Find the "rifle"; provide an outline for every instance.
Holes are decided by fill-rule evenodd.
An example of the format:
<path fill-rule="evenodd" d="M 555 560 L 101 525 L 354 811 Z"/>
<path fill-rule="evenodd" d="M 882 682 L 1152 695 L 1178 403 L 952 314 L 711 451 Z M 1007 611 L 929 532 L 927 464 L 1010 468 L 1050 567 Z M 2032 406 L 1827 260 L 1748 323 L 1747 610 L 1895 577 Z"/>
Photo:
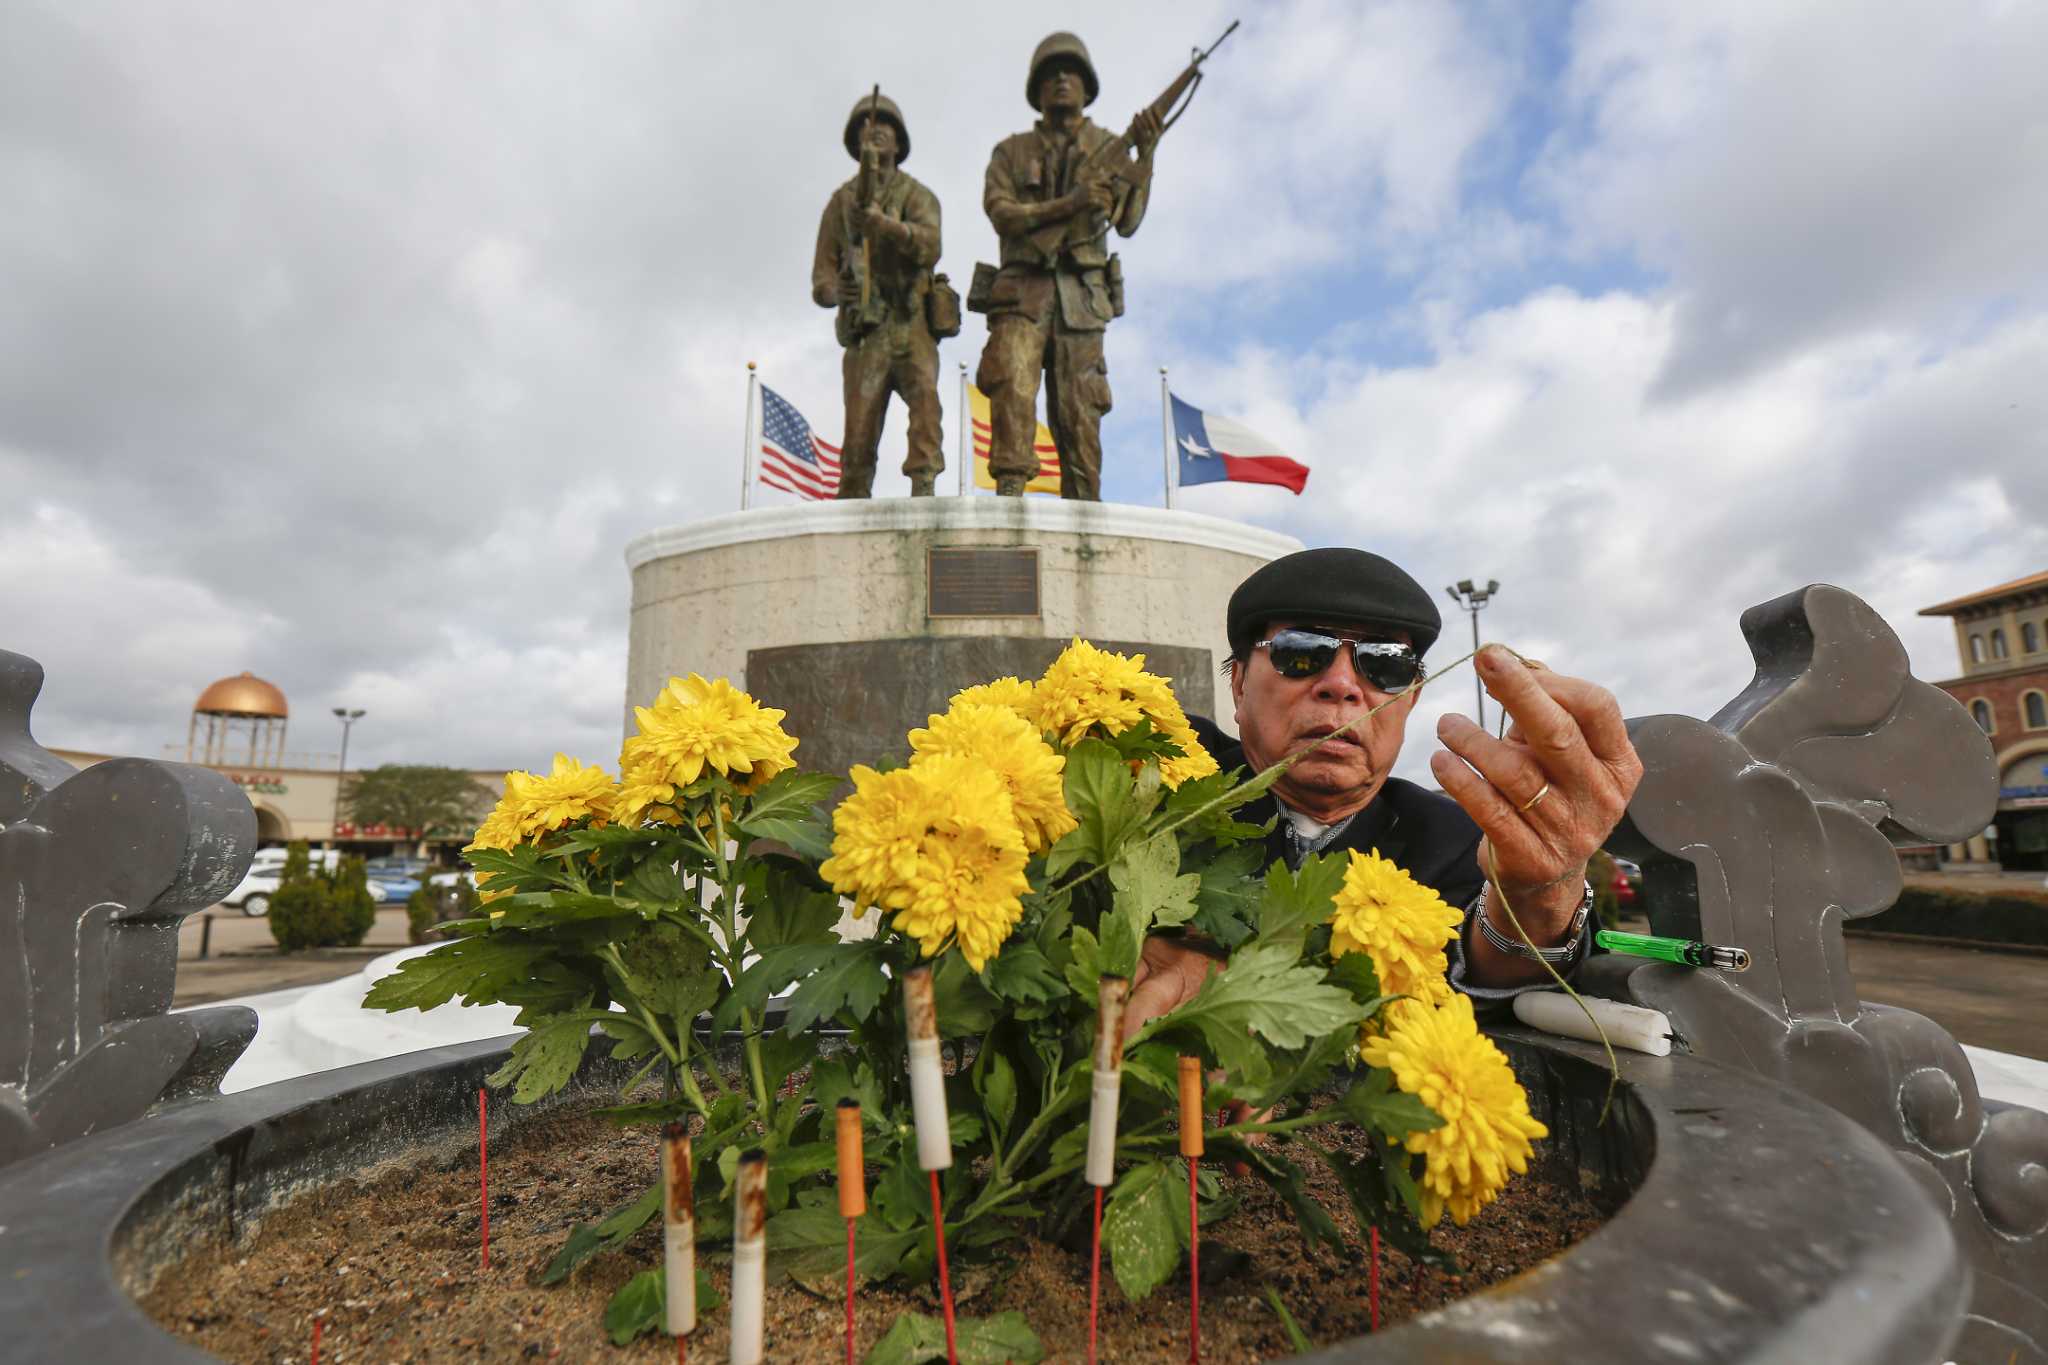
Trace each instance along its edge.
<path fill-rule="evenodd" d="M 1143 178 L 1128 129 L 1101 144 L 1075 172 L 1074 185 L 1077 189 L 1098 182 L 1120 182 L 1126 189 L 1138 189 Z M 1185 111 L 1203 77 L 1201 66 L 1240 24 L 1235 20 L 1209 48 L 1194 50 L 1188 65 L 1146 109 L 1159 122 L 1162 136 Z M 1093 212 L 1083 212 L 1059 221 L 1047 223 L 1029 233 L 1027 238 L 1050 266 L 1066 248 L 1092 240 L 1101 230 Z"/>
<path fill-rule="evenodd" d="M 864 211 L 874 202 L 874 170 L 871 166 L 863 129 L 858 186 L 858 207 Z M 860 284 L 860 310 L 864 318 L 869 305 L 872 264 L 871 240 L 864 230 L 861 237 L 862 261 Z M 869 121 L 871 125 L 878 111 L 879 87 L 877 82 L 871 95 Z"/>

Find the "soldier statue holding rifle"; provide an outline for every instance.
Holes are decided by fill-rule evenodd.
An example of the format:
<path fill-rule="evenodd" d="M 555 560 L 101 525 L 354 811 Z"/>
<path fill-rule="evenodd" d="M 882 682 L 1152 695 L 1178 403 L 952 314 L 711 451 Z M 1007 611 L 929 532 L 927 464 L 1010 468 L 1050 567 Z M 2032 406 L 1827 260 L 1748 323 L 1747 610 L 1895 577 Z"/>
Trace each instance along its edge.
<path fill-rule="evenodd" d="M 844 430 L 838 498 L 869 498 L 890 394 L 900 394 L 909 410 L 908 452 L 902 470 L 912 481 L 912 496 L 931 496 L 942 468 L 937 340 L 960 331 L 958 296 L 933 268 L 941 252 L 940 204 L 927 188 L 899 169 L 911 149 L 906 125 L 897 105 L 877 89 L 854 106 L 842 138 L 861 170 L 832 194 L 820 222 L 812 278 L 814 302 L 837 310 L 836 335 L 843 348 Z"/>
<path fill-rule="evenodd" d="M 1037 393 L 1042 372 L 1047 378 L 1049 424 L 1060 456 L 1062 498 L 1099 501 L 1101 466 L 1100 420 L 1112 407 L 1103 349 L 1105 328 L 1124 311 L 1120 258 L 1108 250 L 1108 230 L 1130 238 L 1145 218 L 1157 140 L 1178 115 L 1175 105 L 1200 80 L 1201 51 L 1159 99 L 1138 113 L 1120 137 L 1091 122 L 1082 111 L 1099 95 L 1099 80 L 1082 40 L 1061 31 L 1041 41 L 1031 60 L 1025 96 L 1042 117 L 1032 129 L 1006 139 L 995 147 L 985 178 L 984 208 L 1000 239 L 1000 269 L 978 265 L 968 307 L 988 314 L 989 334 L 976 379 L 991 404 L 991 472 L 1001 496 L 1020 496 L 1039 466 L 1034 447 Z"/>

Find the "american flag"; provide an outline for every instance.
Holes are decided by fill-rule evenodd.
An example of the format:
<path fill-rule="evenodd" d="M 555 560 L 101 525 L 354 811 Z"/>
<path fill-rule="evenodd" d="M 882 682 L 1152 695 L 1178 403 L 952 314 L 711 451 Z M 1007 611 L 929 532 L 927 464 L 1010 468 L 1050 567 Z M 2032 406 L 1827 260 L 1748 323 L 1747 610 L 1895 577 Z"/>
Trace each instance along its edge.
<path fill-rule="evenodd" d="M 812 500 L 832 499 L 836 495 L 840 478 L 840 448 L 827 443 L 813 433 L 807 421 L 788 401 L 763 384 L 762 460 L 759 475 L 761 483 Z"/>

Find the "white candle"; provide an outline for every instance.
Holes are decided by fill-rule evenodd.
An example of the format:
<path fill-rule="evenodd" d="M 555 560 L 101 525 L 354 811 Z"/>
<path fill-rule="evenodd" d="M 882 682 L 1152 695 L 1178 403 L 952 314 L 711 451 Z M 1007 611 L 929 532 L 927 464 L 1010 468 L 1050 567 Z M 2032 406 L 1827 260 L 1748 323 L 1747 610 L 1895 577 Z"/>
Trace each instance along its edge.
<path fill-rule="evenodd" d="M 730 1361 L 735 1365 L 760 1365 L 764 1358 L 764 1336 L 766 1157 L 758 1148 L 742 1156 L 735 1185 L 735 1222 L 732 1272 Z"/>
<path fill-rule="evenodd" d="M 1581 997 L 1613 1046 L 1661 1057 L 1671 1053 L 1671 1028 L 1667 1016 L 1655 1010 L 1594 997 Z M 1532 1028 L 1562 1036 L 1597 1042 L 1600 1035 L 1577 1002 L 1557 991 L 1531 991 L 1514 996 L 1513 1009 L 1518 1020 Z"/>
<path fill-rule="evenodd" d="M 1099 978 L 1097 1034 L 1094 1053 L 1088 1137 L 1083 1178 L 1092 1185 L 1106 1187 L 1113 1184 L 1117 1118 L 1120 1092 L 1123 1022 L 1129 983 L 1125 978 L 1106 975 Z"/>
<path fill-rule="evenodd" d="M 679 1122 L 668 1124 L 664 1130 L 663 1162 L 664 1196 L 664 1247 L 666 1326 L 672 1337 L 690 1334 L 696 1325 L 694 1246 L 694 1216 L 691 1144 L 685 1125 Z"/>
<path fill-rule="evenodd" d="M 918 967 L 903 974 L 908 1040 L 908 1063 L 920 1168 L 927 1171 L 947 1170 L 952 1164 L 949 1126 L 930 968 Z"/>

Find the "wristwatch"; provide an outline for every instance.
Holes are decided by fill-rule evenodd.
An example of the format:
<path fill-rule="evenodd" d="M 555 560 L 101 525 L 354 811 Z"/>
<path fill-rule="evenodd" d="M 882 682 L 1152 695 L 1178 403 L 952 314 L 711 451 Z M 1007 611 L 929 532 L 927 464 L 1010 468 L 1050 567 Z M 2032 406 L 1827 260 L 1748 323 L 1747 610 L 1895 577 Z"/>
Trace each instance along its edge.
<path fill-rule="evenodd" d="M 1485 911 L 1490 898 L 1491 881 L 1484 884 L 1472 907 L 1482 935 L 1493 948 L 1505 954 L 1557 965 L 1570 961 L 1579 949 L 1594 901 L 1594 892 L 1589 880 L 1585 885 L 1584 894 L 1570 922 L 1567 937 L 1563 944 L 1548 948 L 1533 948 L 1527 943 L 1503 935 L 1492 925 Z"/>

